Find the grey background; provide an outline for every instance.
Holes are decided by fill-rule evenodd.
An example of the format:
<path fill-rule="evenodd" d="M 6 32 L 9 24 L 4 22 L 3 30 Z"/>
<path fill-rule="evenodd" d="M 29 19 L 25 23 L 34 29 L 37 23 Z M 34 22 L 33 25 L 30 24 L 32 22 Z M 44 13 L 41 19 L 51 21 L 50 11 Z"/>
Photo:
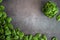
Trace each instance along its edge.
<path fill-rule="evenodd" d="M 25 34 L 29 34 L 42 33 L 47 35 L 48 39 L 49 40 L 50 40 L 50 37 L 55 36 L 59 39 L 58 40 L 60 39 L 60 22 L 56 21 L 55 17 L 51 19 L 47 17 L 42 13 L 41 9 L 44 3 L 48 1 L 46 0 L 4 0 L 3 3 L 3 4 L 6 8 L 5 11 L 7 12 L 8 16 L 12 17 L 13 19 L 12 23 L 14 26 L 15 27 L 21 28 L 19 29 L 25 33 Z M 60 0 L 51 0 L 56 3 L 59 8 L 60 8 Z"/>

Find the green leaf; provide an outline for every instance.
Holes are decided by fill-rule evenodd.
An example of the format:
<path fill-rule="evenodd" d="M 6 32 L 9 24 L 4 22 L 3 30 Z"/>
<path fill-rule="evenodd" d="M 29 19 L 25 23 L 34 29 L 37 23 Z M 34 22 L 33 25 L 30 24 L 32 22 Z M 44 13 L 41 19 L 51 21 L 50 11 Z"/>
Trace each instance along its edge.
<path fill-rule="evenodd" d="M 11 31 L 9 30 L 5 30 L 5 35 L 11 35 Z"/>
<path fill-rule="evenodd" d="M 3 19 L 7 17 L 7 16 L 6 12 L 3 12 L 2 17 Z"/>
<path fill-rule="evenodd" d="M 0 27 L 0 34 L 4 34 L 4 29 Z"/>
<path fill-rule="evenodd" d="M 18 34 L 17 36 L 16 34 L 13 38 L 14 40 L 18 40 L 19 38 Z"/>
<path fill-rule="evenodd" d="M 24 38 L 24 40 L 28 40 L 28 36 L 24 36 L 23 40 Z"/>
<path fill-rule="evenodd" d="M 4 9 L 6 8 L 2 5 L 0 5 L 0 11 L 6 10 Z"/>
<path fill-rule="evenodd" d="M 11 36 L 10 35 L 6 37 L 6 40 L 11 40 Z"/>
<path fill-rule="evenodd" d="M 0 2 L 1 4 L 3 0 L 0 0 Z"/>
<path fill-rule="evenodd" d="M 16 31 L 14 29 L 10 32 L 12 32 L 12 36 L 15 36 L 16 35 Z"/>
<path fill-rule="evenodd" d="M 4 26 L 5 31 L 6 30 L 10 30 L 9 29 L 7 25 L 6 23 Z"/>
<path fill-rule="evenodd" d="M 39 40 L 46 40 L 44 38 L 40 38 Z"/>
<path fill-rule="evenodd" d="M 0 17 L 2 17 L 3 12 L 0 12 Z"/>
<path fill-rule="evenodd" d="M 54 36 L 50 39 L 52 40 L 56 40 L 58 39 Z"/>
<path fill-rule="evenodd" d="M 24 33 L 20 31 L 19 34 L 20 39 L 22 39 L 24 35 Z"/>
<path fill-rule="evenodd" d="M 4 40 L 5 39 L 5 35 L 3 34 L 4 35 L 0 35 L 0 39 Z"/>
<path fill-rule="evenodd" d="M 33 35 L 32 37 L 31 33 L 28 38 L 30 40 L 32 40 Z"/>
<path fill-rule="evenodd" d="M 47 36 L 43 34 L 42 35 L 41 37 L 45 40 L 47 40 Z"/>
<path fill-rule="evenodd" d="M 57 5 L 53 2 L 49 1 L 43 6 L 42 10 L 45 15 L 50 18 L 53 18 L 57 13 L 59 11 Z M 53 15 L 52 16 L 52 14 L 53 14 Z"/>
<path fill-rule="evenodd" d="M 33 40 L 40 40 L 38 38 L 34 36 L 32 39 Z"/>
<path fill-rule="evenodd" d="M 56 20 L 59 21 L 60 21 L 60 15 L 57 15 Z"/>
<path fill-rule="evenodd" d="M 7 25 L 11 31 L 13 29 L 13 25 L 10 23 L 7 24 Z"/>
<path fill-rule="evenodd" d="M 7 17 L 6 20 L 7 23 L 9 23 L 13 20 L 12 19 L 11 17 Z"/>
<path fill-rule="evenodd" d="M 36 32 L 35 37 L 40 38 L 41 36 L 41 34 L 40 33 L 37 33 Z"/>

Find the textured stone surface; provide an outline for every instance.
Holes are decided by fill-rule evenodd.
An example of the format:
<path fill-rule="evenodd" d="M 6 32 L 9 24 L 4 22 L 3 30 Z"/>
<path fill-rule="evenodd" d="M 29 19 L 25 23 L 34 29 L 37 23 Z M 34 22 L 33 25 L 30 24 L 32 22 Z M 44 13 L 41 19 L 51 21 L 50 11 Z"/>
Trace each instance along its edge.
<path fill-rule="evenodd" d="M 22 31 L 26 34 L 34 34 L 38 32 L 41 33 L 45 33 L 48 37 L 49 38 L 52 36 L 54 36 L 54 35 L 58 37 L 59 40 L 60 36 L 60 22 L 57 22 L 55 18 L 51 19 L 47 18 L 41 11 L 41 9 L 43 5 L 47 0 L 4 0 L 3 4 L 6 6 L 6 11 L 8 15 L 9 16 L 13 18 L 12 24 L 13 23 L 15 27 L 19 27 L 21 30 Z M 60 9 L 60 0 L 53 0 L 57 5 Z M 48 40 L 49 40 L 49 39 L 48 39 Z"/>

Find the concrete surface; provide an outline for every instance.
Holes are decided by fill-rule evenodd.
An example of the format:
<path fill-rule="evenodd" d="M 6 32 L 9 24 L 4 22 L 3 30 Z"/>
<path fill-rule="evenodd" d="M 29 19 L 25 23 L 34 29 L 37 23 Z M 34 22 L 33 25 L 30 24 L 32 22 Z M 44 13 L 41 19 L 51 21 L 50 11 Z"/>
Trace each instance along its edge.
<path fill-rule="evenodd" d="M 60 22 L 57 22 L 55 18 L 55 17 L 51 19 L 50 19 L 44 15 L 41 11 L 41 9 L 44 3 L 48 1 L 46 0 L 4 0 L 3 4 L 4 4 L 6 8 L 5 11 L 7 12 L 8 16 L 12 17 L 13 19 L 12 24 L 13 22 L 14 27 L 19 27 L 21 30 L 22 31 L 26 34 L 34 34 L 38 32 L 39 33 L 43 33 L 47 35 L 48 36 L 48 40 L 50 40 L 50 37 L 55 36 L 59 39 L 58 40 L 60 39 Z M 60 9 L 60 0 L 53 0 L 57 5 Z"/>

